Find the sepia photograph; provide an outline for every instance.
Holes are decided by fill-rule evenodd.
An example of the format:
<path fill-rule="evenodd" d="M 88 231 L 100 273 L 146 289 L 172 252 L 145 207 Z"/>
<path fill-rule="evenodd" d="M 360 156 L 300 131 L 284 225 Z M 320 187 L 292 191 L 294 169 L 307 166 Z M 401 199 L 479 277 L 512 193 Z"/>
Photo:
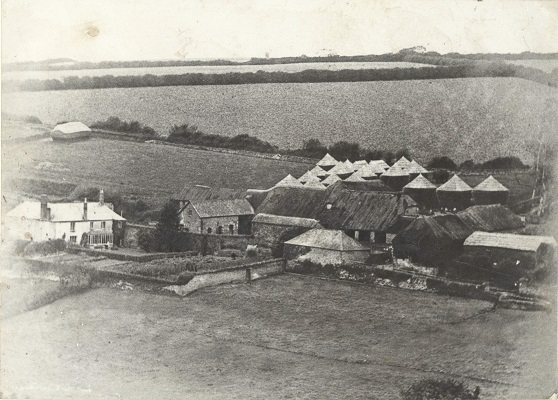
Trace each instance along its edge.
<path fill-rule="evenodd" d="M 1 0 L 0 399 L 80 399 L 215 399 L 558 400 L 558 1 L 550 0 L 159 0 Z"/>

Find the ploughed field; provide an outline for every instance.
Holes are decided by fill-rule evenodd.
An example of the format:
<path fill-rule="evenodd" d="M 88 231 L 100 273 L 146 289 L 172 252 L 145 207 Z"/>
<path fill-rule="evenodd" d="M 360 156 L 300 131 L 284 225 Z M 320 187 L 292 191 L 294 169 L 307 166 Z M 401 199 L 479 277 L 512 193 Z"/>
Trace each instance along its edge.
<path fill-rule="evenodd" d="M 539 121 L 544 118 L 550 126 L 549 132 L 558 129 L 558 116 L 544 116 L 546 99 L 558 99 L 558 90 L 528 81 L 514 78 L 468 78 L 461 79 L 285 84 L 268 84 L 134 88 L 2 93 L 3 111 L 14 114 L 35 115 L 48 125 L 63 121 L 78 120 L 88 124 L 114 116 L 127 120 L 136 120 L 166 135 L 173 124 L 193 123 L 206 133 L 228 135 L 249 134 L 285 148 L 300 148 L 306 139 L 317 138 L 328 144 L 341 140 L 357 142 L 366 148 L 394 150 L 408 147 L 419 162 L 425 163 L 435 156 L 446 155 L 459 162 L 470 158 L 478 162 L 504 155 L 520 156 L 528 163 L 533 163 L 533 155 L 524 142 L 539 134 Z"/>
<path fill-rule="evenodd" d="M 53 193 L 64 197 L 64 190 L 71 192 L 73 184 L 86 186 L 110 188 L 126 194 L 134 194 L 145 200 L 151 198 L 163 202 L 187 184 L 200 184 L 219 187 L 242 188 L 269 188 L 290 173 L 298 177 L 311 168 L 312 165 L 240 155 L 188 149 L 171 146 L 103 139 L 90 139 L 86 141 L 67 143 L 55 142 L 50 139 L 2 147 L 2 165 L 5 189 L 17 192 L 28 192 L 35 187 L 48 194 Z M 41 184 L 25 184 L 25 178 Z M 49 181 L 53 189 L 49 191 Z"/>
<path fill-rule="evenodd" d="M 290 275 L 283 275 L 246 284 L 232 284 L 203 289 L 184 299 L 135 291 L 102 288 L 57 301 L 42 308 L 3 320 L 2 345 L 3 393 L 8 396 L 39 398 L 193 398 L 214 399 L 309 398 L 396 399 L 399 391 L 419 379 L 430 377 L 463 379 L 471 387 L 480 385 L 482 398 L 501 399 L 546 398 L 553 392 L 556 367 L 554 348 L 556 341 L 556 313 L 490 310 L 491 304 L 480 301 Z"/>

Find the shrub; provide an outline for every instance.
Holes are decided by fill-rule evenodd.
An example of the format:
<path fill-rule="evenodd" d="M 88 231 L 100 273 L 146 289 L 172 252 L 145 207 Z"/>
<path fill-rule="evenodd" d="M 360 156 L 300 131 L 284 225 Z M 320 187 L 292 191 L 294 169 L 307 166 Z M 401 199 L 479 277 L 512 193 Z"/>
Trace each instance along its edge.
<path fill-rule="evenodd" d="M 137 240 L 138 242 L 139 247 L 144 251 L 149 252 L 156 251 L 155 235 L 154 234 L 152 230 L 151 230 L 144 229 L 139 232 Z"/>
<path fill-rule="evenodd" d="M 102 129 L 111 131 L 127 133 L 134 134 L 139 134 L 144 136 L 153 137 L 157 137 L 158 135 L 154 129 L 148 126 L 143 125 L 136 121 L 129 122 L 123 121 L 117 117 L 111 116 L 105 121 L 98 121 L 92 124 L 90 128 L 97 129 Z"/>
<path fill-rule="evenodd" d="M 435 157 L 428 163 L 426 168 L 429 169 L 436 169 L 436 168 L 449 170 L 454 171 L 458 168 L 455 162 L 450 158 L 446 156 L 441 156 L 439 157 Z"/>
<path fill-rule="evenodd" d="M 54 240 L 45 241 L 39 242 L 32 242 L 27 245 L 23 251 L 24 256 L 45 255 L 52 254 L 66 250 L 66 242 L 61 239 L 56 239 Z"/>
<path fill-rule="evenodd" d="M 442 184 L 446 182 L 450 179 L 451 175 L 451 174 L 448 170 L 444 169 L 434 169 L 432 173 L 432 179 L 434 183 Z"/>
<path fill-rule="evenodd" d="M 403 400 L 474 400 L 479 399 L 480 389 L 477 385 L 474 391 L 470 391 L 463 382 L 459 382 L 452 379 L 443 380 L 429 379 L 425 379 L 414 383 L 407 389 L 401 391 L 401 396 Z"/>

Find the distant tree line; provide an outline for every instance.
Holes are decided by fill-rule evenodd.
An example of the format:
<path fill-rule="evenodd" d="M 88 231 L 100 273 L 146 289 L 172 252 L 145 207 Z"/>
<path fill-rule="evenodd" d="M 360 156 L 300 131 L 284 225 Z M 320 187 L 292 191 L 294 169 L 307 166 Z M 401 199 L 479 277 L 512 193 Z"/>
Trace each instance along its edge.
<path fill-rule="evenodd" d="M 148 137 L 157 137 L 158 135 L 156 131 L 152 128 L 141 124 L 137 121 L 126 122 L 121 120 L 117 117 L 112 116 L 103 121 L 97 121 L 90 125 L 91 128 L 119 132 L 134 134 L 137 134 Z"/>
<path fill-rule="evenodd" d="M 69 70 L 92 69 L 125 68 L 176 67 L 185 66 L 226 66 L 259 65 L 293 64 L 300 63 L 345 62 L 399 62 L 406 61 L 405 56 L 411 54 L 418 54 L 426 56 L 474 60 L 513 60 L 558 59 L 558 53 L 541 53 L 523 52 L 518 54 L 482 53 L 471 54 L 449 53 L 442 55 L 436 52 L 417 52 L 417 48 L 404 49 L 397 53 L 387 53 L 376 55 L 366 55 L 344 56 L 333 54 L 325 56 L 308 56 L 304 55 L 291 57 L 269 58 L 252 58 L 247 61 L 238 61 L 218 59 L 212 60 L 176 60 L 154 61 L 147 60 L 125 61 L 79 62 L 67 58 L 51 59 L 35 62 L 29 62 L 7 63 L 2 66 L 5 71 L 47 70 Z"/>
<path fill-rule="evenodd" d="M 512 156 L 505 156 L 503 157 L 497 157 L 482 163 L 476 163 L 472 160 L 467 160 L 459 165 L 459 170 L 467 170 L 471 171 L 478 170 L 509 169 L 527 169 L 531 167 L 523 163 L 518 157 Z"/>

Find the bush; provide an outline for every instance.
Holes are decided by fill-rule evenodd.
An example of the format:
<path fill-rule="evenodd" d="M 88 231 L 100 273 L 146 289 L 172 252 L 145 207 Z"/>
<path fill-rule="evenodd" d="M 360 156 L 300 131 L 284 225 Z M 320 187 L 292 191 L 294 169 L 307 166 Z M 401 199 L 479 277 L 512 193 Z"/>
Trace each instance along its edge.
<path fill-rule="evenodd" d="M 456 163 L 450 158 L 446 156 L 442 156 L 438 157 L 435 157 L 428 163 L 426 168 L 429 169 L 446 169 L 452 171 L 456 171 L 457 167 Z"/>
<path fill-rule="evenodd" d="M 154 232 L 152 230 L 144 229 L 139 232 L 137 240 L 138 242 L 138 246 L 144 251 L 149 252 L 156 251 L 156 247 L 155 238 Z"/>
<path fill-rule="evenodd" d="M 148 126 L 143 125 L 136 121 L 129 122 L 123 121 L 117 117 L 111 116 L 105 121 L 98 121 L 92 124 L 90 128 L 96 129 L 100 129 L 112 131 L 119 132 L 134 134 L 139 134 L 143 136 L 153 137 L 157 137 L 158 135 L 154 129 Z"/>
<path fill-rule="evenodd" d="M 480 389 L 477 385 L 474 391 L 470 391 L 463 382 L 459 382 L 452 379 L 443 380 L 429 379 L 425 379 L 414 383 L 407 389 L 401 391 L 401 396 L 403 400 L 474 400 L 479 399 Z"/>
<path fill-rule="evenodd" d="M 444 169 L 436 169 L 432 171 L 432 179 L 433 183 L 443 184 L 449 180 L 451 176 L 451 174 L 448 170 Z"/>
<path fill-rule="evenodd" d="M 45 255 L 52 254 L 66 250 L 66 242 L 61 239 L 54 239 L 56 240 L 51 240 L 39 242 L 32 242 L 27 245 L 23 251 L 24 256 Z"/>

